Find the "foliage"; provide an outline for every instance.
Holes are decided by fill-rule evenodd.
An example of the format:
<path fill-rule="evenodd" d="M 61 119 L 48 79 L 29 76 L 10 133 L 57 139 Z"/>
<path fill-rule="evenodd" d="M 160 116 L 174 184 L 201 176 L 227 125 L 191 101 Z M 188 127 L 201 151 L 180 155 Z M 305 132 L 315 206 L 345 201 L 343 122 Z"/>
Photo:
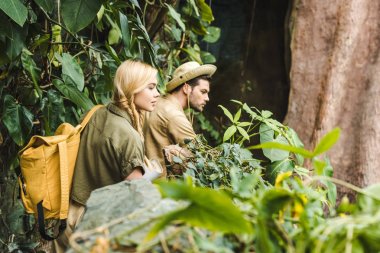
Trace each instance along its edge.
<path fill-rule="evenodd" d="M 174 160 L 187 168 L 185 175 L 194 178 L 194 183 L 203 187 L 209 187 L 226 191 L 252 224 L 253 230 L 243 236 L 205 232 L 193 228 L 192 233 L 196 234 L 200 245 L 208 245 L 207 249 L 217 249 L 221 252 L 365 252 L 376 252 L 380 250 L 378 243 L 379 237 L 375 224 L 379 221 L 378 210 L 379 204 L 377 195 L 378 185 L 362 190 L 348 184 L 332 178 L 332 169 L 326 157 L 322 160 L 320 156 L 329 149 L 338 140 L 340 129 L 335 129 L 325 135 L 312 151 L 306 150 L 293 130 L 270 118 L 270 112 L 257 110 L 239 102 L 240 107 L 234 115 L 224 107 L 222 108 L 234 127 L 243 126 L 248 136 L 259 135 L 261 144 L 246 148 L 242 146 L 247 135 L 237 131 L 224 140 L 231 140 L 216 147 L 209 147 L 201 135 L 186 146 L 195 155 L 183 161 L 178 157 Z M 336 208 L 336 188 L 334 183 L 338 183 L 362 193 L 357 204 L 349 203 L 347 199 Z M 261 149 L 271 163 L 254 159 L 248 149 Z M 253 117 L 245 125 L 239 122 L 243 110 Z M 305 159 L 309 159 L 314 167 L 310 171 L 302 167 Z M 169 246 L 174 247 L 179 238 L 168 241 Z M 279 164 L 287 162 L 287 167 L 282 170 Z M 271 173 L 262 174 L 266 170 L 271 170 Z M 231 125 L 225 132 L 231 131 Z M 264 150 L 270 148 L 270 153 Z M 277 172 L 272 170 L 278 168 Z"/>
<path fill-rule="evenodd" d="M 140 252 L 291 252 L 299 253 L 310 252 L 376 252 L 380 250 L 378 229 L 380 200 L 379 195 L 380 185 L 374 185 L 365 189 L 361 189 L 336 179 L 332 178 L 332 169 L 326 157 L 322 161 L 320 157 L 336 142 L 339 135 L 339 129 L 335 129 L 324 136 L 312 151 L 305 150 L 293 130 L 270 118 L 270 113 L 256 111 L 255 118 L 256 134 L 247 124 L 246 133 L 260 135 L 260 144 L 244 148 L 244 136 L 237 132 L 231 140 L 216 147 L 209 146 L 203 137 L 199 136 L 186 146 L 195 155 L 187 158 L 175 157 L 174 162 L 187 168 L 182 182 L 179 174 L 173 182 L 158 181 L 157 186 L 164 198 L 169 198 L 186 203 L 184 207 L 178 210 L 164 214 L 158 219 L 146 221 L 154 226 L 146 235 L 145 240 L 135 245 Z M 335 183 L 359 192 L 357 203 L 350 203 L 346 197 L 336 206 Z M 277 171 L 272 181 L 272 175 L 264 172 L 272 169 L 274 162 L 293 161 L 285 171 Z M 256 159 L 247 148 L 272 149 L 270 153 L 264 153 L 270 162 Z M 305 168 L 300 169 L 299 161 L 308 162 L 314 167 L 309 171 Z M 225 109 L 235 126 L 239 125 L 238 117 Z M 286 144 L 273 141 L 282 136 L 288 141 Z M 262 126 L 265 122 L 269 122 L 268 129 Z M 157 235 L 161 240 L 149 240 Z M 165 233 L 169 227 L 172 233 Z M 247 109 L 246 104 L 239 104 Z M 279 156 L 276 151 L 282 151 Z M 115 248 L 118 252 L 123 249 Z"/>
<path fill-rule="evenodd" d="M 17 152 L 33 134 L 52 135 L 59 124 L 65 121 L 75 124 L 83 112 L 95 104 L 106 103 L 110 100 L 113 75 L 118 65 L 125 59 L 139 58 L 159 68 L 161 85 L 167 80 L 175 67 L 183 61 L 191 60 L 210 64 L 216 60 L 210 53 L 200 50 L 199 37 L 210 43 L 217 41 L 220 33 L 219 29 L 209 25 L 213 18 L 211 10 L 204 0 L 183 0 L 180 5 L 155 1 L 87 0 L 38 0 L 30 1 L 10 0 L 0 2 L 0 70 L 0 98 L 1 108 L 0 141 L 1 155 L 0 194 L 5 197 L 0 206 L 0 218 L 1 250 L 10 252 L 31 251 L 37 246 L 32 218 L 24 214 L 17 197 L 17 185 L 15 179 L 15 172 L 18 165 Z M 379 184 L 362 190 L 332 177 L 333 170 L 325 153 L 339 138 L 339 129 L 335 129 L 324 137 L 312 151 L 305 150 L 295 131 L 271 118 L 271 112 L 258 110 L 238 101 L 233 101 L 239 108 L 233 114 L 225 106 L 220 106 L 231 123 L 223 134 L 223 144 L 211 148 L 201 136 L 187 146 L 195 155 L 185 160 L 177 158 L 176 162 L 188 168 L 184 176 L 192 178 L 184 183 L 179 181 L 159 183 L 158 187 L 164 196 L 188 203 L 187 207 L 172 213 L 164 214 L 149 235 L 154 235 L 166 226 L 174 226 L 178 232 L 156 244 L 142 243 L 136 247 L 149 251 L 163 252 L 169 248 L 177 252 L 380 252 L 378 224 L 380 220 Z M 350 203 L 346 198 L 336 207 L 336 183 L 359 192 L 358 203 Z M 250 150 L 262 150 L 265 159 L 256 159 Z M 259 145 L 247 146 L 255 137 L 259 137 Z M 305 160 L 311 165 L 312 169 L 306 169 Z"/>
<path fill-rule="evenodd" d="M 161 1 L 81 0 L 36 0 L 32 1 L 18 0 L 0 2 L 0 45 L 2 49 L 0 53 L 0 151 L 0 195 L 15 191 L 14 195 L 6 195 L 7 200 L 0 204 L 0 218 L 5 219 L 11 209 L 8 205 L 15 207 L 17 187 L 15 170 L 18 166 L 17 152 L 25 145 L 33 134 L 52 135 L 57 127 L 64 121 L 76 125 L 82 113 L 96 104 L 107 104 L 111 97 L 113 77 L 118 65 L 126 59 L 137 58 L 149 63 L 158 68 L 161 90 L 175 67 L 185 60 L 195 60 L 201 63 L 209 63 L 215 61 L 212 55 L 200 49 L 199 42 L 207 34 L 209 43 L 218 39 L 219 29 L 210 27 L 210 23 L 213 19 L 210 7 L 203 1 L 181 1 L 181 6 L 172 1 L 165 3 Z M 0 226 L 2 246 L 9 245 L 16 232 L 12 227 Z M 18 245 L 23 243 L 21 239 L 17 242 L 12 241 L 12 249 L 17 250 Z M 16 218 L 12 222 L 20 222 Z"/>

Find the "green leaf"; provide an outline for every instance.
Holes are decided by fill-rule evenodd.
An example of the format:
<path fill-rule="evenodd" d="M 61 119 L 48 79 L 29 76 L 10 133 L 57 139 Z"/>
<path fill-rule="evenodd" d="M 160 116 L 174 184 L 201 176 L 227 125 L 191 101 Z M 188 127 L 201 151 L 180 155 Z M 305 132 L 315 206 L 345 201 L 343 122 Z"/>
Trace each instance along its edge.
<path fill-rule="evenodd" d="M 271 160 L 271 162 L 278 161 L 285 159 L 289 157 L 289 151 L 285 150 L 277 149 L 263 149 L 263 152 L 265 156 Z M 287 145 L 288 143 L 285 137 L 278 135 L 273 141 L 280 144 Z"/>
<path fill-rule="evenodd" d="M 260 135 L 260 143 L 270 142 L 274 140 L 274 132 L 267 124 L 263 123 L 261 124 L 260 125 L 259 131 Z"/>
<path fill-rule="evenodd" d="M 337 141 L 339 138 L 340 134 L 340 130 L 339 128 L 335 128 L 323 137 L 320 141 L 315 148 L 313 152 L 313 155 L 316 156 L 325 152 L 331 148 Z"/>
<path fill-rule="evenodd" d="M 9 59 L 13 60 L 19 56 L 23 49 L 25 45 L 25 41 L 27 33 L 28 30 L 26 25 L 22 28 L 15 24 L 9 21 L 7 29 L 9 31 L 7 36 L 8 38 L 6 41 L 6 48 L 5 50 L 7 55 Z"/>
<path fill-rule="evenodd" d="M 130 47 L 130 41 L 131 41 L 129 29 L 127 16 L 119 12 L 120 25 L 122 38 L 123 44 L 128 50 Z"/>
<path fill-rule="evenodd" d="M 178 219 L 179 215 L 180 215 L 180 211 L 178 210 L 165 215 L 153 226 L 144 239 L 145 242 L 147 242 L 154 238 L 157 234 L 161 231 L 171 222 L 177 219 Z"/>
<path fill-rule="evenodd" d="M 173 38 L 174 38 L 176 42 L 180 42 L 181 40 L 182 30 L 173 25 L 169 26 L 171 27 L 167 26 L 165 27 L 166 29 L 164 30 L 171 34 Z"/>
<path fill-rule="evenodd" d="M 244 127 L 252 125 L 252 123 L 250 122 L 239 122 L 237 125 L 237 126 Z"/>
<path fill-rule="evenodd" d="M 299 138 L 296 132 L 291 128 L 289 128 L 287 132 L 288 136 L 289 136 L 291 141 L 291 145 L 296 147 L 303 148 L 304 148 L 304 146 L 302 142 Z M 304 160 L 303 156 L 299 155 L 300 154 L 295 154 L 298 165 L 302 166 L 304 162 Z"/>
<path fill-rule="evenodd" d="M 119 65 L 122 63 L 117 54 L 115 50 L 107 43 L 106 46 L 108 52 L 114 60 L 118 66 Z"/>
<path fill-rule="evenodd" d="M 83 72 L 80 66 L 77 62 L 71 55 L 67 53 L 63 53 L 62 58 L 62 77 L 65 83 L 69 83 L 73 84 L 77 87 L 79 91 L 83 91 L 84 87 L 84 77 Z"/>
<path fill-rule="evenodd" d="M 294 165 L 293 161 L 287 158 L 286 159 L 279 161 L 277 161 L 271 164 L 269 169 L 268 171 L 270 180 L 274 183 L 276 178 L 278 174 L 294 170 Z"/>
<path fill-rule="evenodd" d="M 132 4 L 134 6 L 138 8 L 138 9 L 142 9 L 141 8 L 139 4 L 138 0 L 129 0 Z"/>
<path fill-rule="evenodd" d="M 52 135 L 57 128 L 61 123 L 65 122 L 65 107 L 63 103 L 63 99 L 61 95 L 60 95 L 58 91 L 51 89 L 49 90 L 48 90 L 46 98 L 44 98 L 43 102 L 43 106 L 42 110 L 44 118 L 46 135 Z"/>
<path fill-rule="evenodd" d="M 185 25 L 182 20 L 181 17 L 181 16 L 174 8 L 167 4 L 165 4 L 167 7 L 169 11 L 169 16 L 171 16 L 177 23 L 184 33 L 186 30 L 186 29 Z"/>
<path fill-rule="evenodd" d="M 42 91 L 39 86 L 38 84 L 40 73 L 39 75 L 40 70 L 34 61 L 31 56 L 32 54 L 26 49 L 24 49 L 21 56 L 21 59 L 24 69 L 28 70 L 27 71 L 30 75 L 32 79 L 34 86 L 34 87 L 38 94 L 38 97 L 42 97 Z"/>
<path fill-rule="evenodd" d="M 17 86 L 16 91 L 18 95 L 18 101 L 25 106 L 31 106 L 35 105 L 38 101 L 39 99 L 39 95 L 38 93 L 33 87 L 29 86 L 23 86 L 19 85 L 21 86 Z"/>
<path fill-rule="evenodd" d="M 252 119 L 256 119 L 258 115 L 245 103 L 244 102 L 242 109 L 243 107 L 243 110 L 249 114 L 252 118 Z"/>
<path fill-rule="evenodd" d="M 222 105 L 218 105 L 223 111 L 225 115 L 229 118 L 232 123 L 234 122 L 232 114 L 227 110 L 229 109 L 227 109 L 223 106 Z"/>
<path fill-rule="evenodd" d="M 194 48 L 190 47 L 189 45 L 187 48 L 181 48 L 181 50 L 187 53 L 191 60 L 202 63 L 202 59 L 200 57 L 200 52 Z"/>
<path fill-rule="evenodd" d="M 242 135 L 244 139 L 249 140 L 250 139 L 248 133 L 241 127 L 237 126 L 237 129 L 241 135 Z"/>
<path fill-rule="evenodd" d="M 220 37 L 221 31 L 222 30 L 218 27 L 213 26 L 209 26 L 207 29 L 207 34 L 203 37 L 203 41 L 210 43 L 214 43 L 217 42 Z"/>
<path fill-rule="evenodd" d="M 240 108 L 234 116 L 233 122 L 236 123 L 238 122 L 241 116 L 241 110 Z"/>
<path fill-rule="evenodd" d="M 192 7 L 195 12 L 196 16 L 200 16 L 198 7 L 197 6 L 195 2 L 195 0 L 189 0 L 190 3 Z"/>
<path fill-rule="evenodd" d="M 166 215 L 148 234 L 147 239 L 153 238 L 154 235 L 173 220 L 179 220 L 196 227 L 200 227 L 215 231 L 230 233 L 252 233 L 252 226 L 246 221 L 241 212 L 233 203 L 231 199 L 226 194 L 222 192 L 206 188 L 193 187 L 181 182 L 168 182 L 160 181 L 158 186 L 163 197 L 179 200 L 189 201 L 189 206 L 181 210 Z"/>
<path fill-rule="evenodd" d="M 223 142 L 225 142 L 231 138 L 235 133 L 237 131 L 237 127 L 234 125 L 230 126 L 225 132 L 223 138 Z"/>
<path fill-rule="evenodd" d="M 363 189 L 365 193 L 368 193 L 368 195 L 362 194 L 359 195 L 358 200 L 358 206 L 366 213 L 374 213 L 380 210 L 380 184 L 378 183 L 369 186 Z M 378 199 L 370 197 L 372 196 L 376 196 L 377 198 Z"/>
<path fill-rule="evenodd" d="M 87 97 L 74 86 L 69 83 L 67 84 L 62 82 L 61 80 L 55 79 L 52 83 L 61 93 L 78 106 L 85 111 L 89 110 L 94 106 L 90 99 Z"/>
<path fill-rule="evenodd" d="M 121 33 L 119 29 L 114 27 L 109 31 L 108 36 L 108 41 L 109 45 L 113 45 L 118 43 L 120 39 L 121 35 Z"/>
<path fill-rule="evenodd" d="M 216 58 L 211 53 L 203 51 L 201 51 L 201 58 L 203 63 L 205 64 L 209 64 L 214 63 L 216 62 Z"/>
<path fill-rule="evenodd" d="M 61 0 L 61 14 L 64 22 L 67 27 L 71 32 L 75 33 L 79 31 L 89 25 L 96 16 L 101 7 L 101 0 Z"/>
<path fill-rule="evenodd" d="M 7 129 L 11 137 L 15 143 L 19 146 L 23 146 L 25 143 L 32 129 L 33 123 L 33 119 L 34 117 L 32 113 L 23 106 L 17 104 L 15 99 L 10 95 L 5 95 L 4 102 L 4 110 L 2 118 L 2 121 Z"/>
<path fill-rule="evenodd" d="M 264 109 L 261 113 L 262 117 L 264 118 L 268 118 L 272 116 L 274 114 L 272 112 L 265 110 Z"/>
<path fill-rule="evenodd" d="M 305 157 L 306 158 L 311 158 L 313 157 L 313 153 L 309 151 L 302 148 L 299 148 L 288 145 L 280 144 L 282 143 L 272 142 L 267 142 L 261 144 L 248 147 L 247 149 L 251 150 L 252 149 L 276 149 L 289 151 L 293 153 L 299 154 Z"/>
<path fill-rule="evenodd" d="M 23 26 L 27 18 L 28 12 L 26 7 L 18 0 L 3 0 L 1 1 L 0 2 L 0 9 L 21 27 Z"/>
<path fill-rule="evenodd" d="M 289 191 L 283 188 L 273 188 L 266 191 L 265 191 L 261 198 L 260 203 L 260 214 L 264 216 L 270 218 L 273 214 L 277 213 L 285 207 L 289 202 L 293 200 L 293 194 Z"/>
<path fill-rule="evenodd" d="M 198 6 L 200 11 L 201 17 L 203 21 L 210 22 L 214 20 L 214 18 L 210 6 L 206 4 L 205 0 L 198 0 Z"/>
<path fill-rule="evenodd" d="M 252 173 L 254 174 L 250 174 L 245 177 L 237 183 L 234 190 L 238 192 L 240 196 L 247 198 L 251 198 L 252 196 L 252 192 L 254 192 L 254 189 L 257 185 L 260 179 L 260 170 L 257 170 Z"/>
<path fill-rule="evenodd" d="M 49 13 L 53 11 L 54 7 L 54 5 L 55 1 L 53 0 L 34 0 L 38 5 L 46 11 L 49 12 Z"/>

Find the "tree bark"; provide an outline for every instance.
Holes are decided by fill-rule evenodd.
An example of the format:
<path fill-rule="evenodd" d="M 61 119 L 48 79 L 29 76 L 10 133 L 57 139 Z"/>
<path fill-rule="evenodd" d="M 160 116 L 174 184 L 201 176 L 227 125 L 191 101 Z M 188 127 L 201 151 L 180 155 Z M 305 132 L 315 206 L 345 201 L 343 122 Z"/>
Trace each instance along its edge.
<path fill-rule="evenodd" d="M 321 137 L 336 126 L 342 129 L 340 140 L 328 154 L 334 168 L 334 177 L 341 179 L 361 187 L 380 182 L 380 158 L 378 157 L 380 145 L 380 63 L 379 59 L 380 41 L 380 2 L 371 0 L 351 1 L 340 0 L 330 1 L 308 0 L 295 0 L 290 21 L 291 45 L 290 45 L 292 61 L 290 73 L 291 86 L 288 110 L 285 122 L 291 127 L 295 129 L 307 148 L 313 148 Z"/>

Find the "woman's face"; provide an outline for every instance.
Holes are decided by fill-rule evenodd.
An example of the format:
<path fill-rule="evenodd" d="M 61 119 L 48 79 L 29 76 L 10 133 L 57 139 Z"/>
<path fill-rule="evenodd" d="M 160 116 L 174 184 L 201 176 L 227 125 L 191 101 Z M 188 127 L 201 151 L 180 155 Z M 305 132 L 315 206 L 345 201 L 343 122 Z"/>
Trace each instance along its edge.
<path fill-rule="evenodd" d="M 134 102 L 136 107 L 138 110 L 142 110 L 149 111 L 149 112 L 153 111 L 156 105 L 157 101 L 157 100 L 160 95 L 157 89 L 157 78 L 152 78 L 143 90 L 135 94 Z"/>

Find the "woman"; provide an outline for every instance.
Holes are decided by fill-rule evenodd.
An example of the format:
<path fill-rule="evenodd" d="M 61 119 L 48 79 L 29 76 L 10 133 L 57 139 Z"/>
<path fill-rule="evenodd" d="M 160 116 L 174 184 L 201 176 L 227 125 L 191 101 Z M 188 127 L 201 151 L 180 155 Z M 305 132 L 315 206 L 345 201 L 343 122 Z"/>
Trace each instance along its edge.
<path fill-rule="evenodd" d="M 126 179 L 137 179 L 149 174 L 144 175 L 144 149 L 142 129 L 143 111 L 152 111 L 155 107 L 159 94 L 157 90 L 157 70 L 150 65 L 137 61 L 127 60 L 118 67 L 114 81 L 114 90 L 112 102 L 106 106 L 97 110 L 82 133 L 80 146 L 74 172 L 69 213 L 67 221 L 68 225 L 64 233 L 55 242 L 56 251 L 61 252 L 59 248 L 64 249 L 68 244 L 68 239 L 84 212 L 84 207 L 92 191 L 105 186 L 121 182 Z"/>

